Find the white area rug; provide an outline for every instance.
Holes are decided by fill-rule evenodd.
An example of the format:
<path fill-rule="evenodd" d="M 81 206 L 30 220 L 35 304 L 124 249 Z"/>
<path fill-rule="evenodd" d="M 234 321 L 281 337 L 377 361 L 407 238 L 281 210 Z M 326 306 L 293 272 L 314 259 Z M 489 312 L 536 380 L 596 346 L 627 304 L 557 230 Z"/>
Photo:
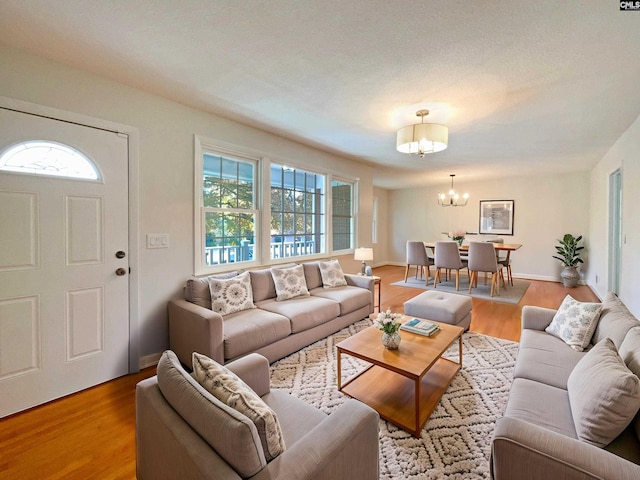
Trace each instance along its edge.
<path fill-rule="evenodd" d="M 468 293 L 469 281 L 467 275 L 460 275 L 460 290 L 456 292 L 455 285 L 455 273 L 448 280 L 438 284 L 437 291 L 441 291 L 484 299 L 504 303 L 518 304 L 521 299 L 530 285 L 529 281 L 518 279 L 514 279 L 514 285 L 507 284 L 507 288 L 500 287 L 500 295 L 490 296 L 490 280 L 484 285 L 482 274 L 479 275 L 478 288 L 474 287 L 471 294 Z M 402 280 L 398 282 L 392 283 L 392 285 L 414 288 L 418 288 L 424 290 L 433 290 L 433 276 L 429 280 L 429 285 L 425 287 L 425 278 L 422 279 L 409 276 L 406 283 Z"/>
<path fill-rule="evenodd" d="M 384 420 L 380 420 L 380 479 L 460 479 L 489 478 L 489 455 L 494 423 L 502 414 L 506 405 L 518 344 L 513 342 L 468 332 L 463 335 L 463 366 L 426 424 L 419 439 Z M 326 413 L 331 413 L 348 398 L 337 390 L 335 344 L 372 324 L 366 318 L 271 365 L 271 387 L 285 390 Z M 359 361 L 343 355 L 343 378 L 350 376 L 360 369 Z M 452 359 L 457 360 L 457 344 L 448 352 Z"/>

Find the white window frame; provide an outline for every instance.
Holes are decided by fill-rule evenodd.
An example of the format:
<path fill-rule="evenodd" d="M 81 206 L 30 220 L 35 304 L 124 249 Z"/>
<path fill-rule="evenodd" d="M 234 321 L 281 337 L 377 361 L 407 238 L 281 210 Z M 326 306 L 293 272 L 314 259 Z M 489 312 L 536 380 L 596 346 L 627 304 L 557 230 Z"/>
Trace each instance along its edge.
<path fill-rule="evenodd" d="M 372 243 L 377 245 L 378 241 L 378 197 L 374 196 L 373 200 L 372 223 Z"/>
<path fill-rule="evenodd" d="M 271 159 L 266 167 L 269 172 L 265 176 L 264 190 L 265 194 L 264 199 L 264 205 L 269 205 L 265 210 L 265 215 L 264 217 L 265 225 L 269 225 L 269 232 L 266 234 L 264 259 L 272 264 L 283 263 L 289 263 L 293 261 L 304 260 L 309 260 L 326 257 L 330 249 L 330 238 L 328 238 L 329 226 L 329 218 L 328 209 L 331 207 L 327 196 L 330 191 L 329 174 L 320 170 L 310 168 L 306 166 L 300 166 L 293 162 L 280 159 Z M 323 247 L 320 252 L 311 254 L 290 256 L 286 256 L 275 259 L 271 258 L 270 244 L 271 234 L 270 230 L 271 220 L 271 167 L 273 164 L 286 167 L 312 174 L 323 176 L 323 195 L 324 199 L 322 224 L 324 240 Z"/>
<path fill-rule="evenodd" d="M 261 207 L 262 203 L 261 180 L 261 175 L 263 159 L 254 152 L 229 145 L 219 141 L 208 139 L 194 135 L 194 150 L 195 154 L 194 165 L 194 275 L 203 275 L 232 270 L 236 268 L 252 268 L 261 264 L 262 241 L 262 224 Z M 206 153 L 238 160 L 253 162 L 255 175 L 254 180 L 254 196 L 255 202 L 253 212 L 255 216 L 254 235 L 255 240 L 254 251 L 253 260 L 236 263 L 225 263 L 217 265 L 207 265 L 204 257 L 206 225 L 205 214 L 207 210 L 204 206 L 203 195 L 204 154 Z"/>
<path fill-rule="evenodd" d="M 330 251 L 332 255 L 345 255 L 353 253 L 358 241 L 358 188 L 359 180 L 354 178 L 349 178 L 345 176 L 329 175 L 327 180 L 330 190 L 328 196 L 328 201 L 327 210 L 328 208 L 327 220 L 329 231 Z M 351 247 L 344 249 L 334 249 L 333 240 L 333 181 L 345 183 L 351 185 L 351 208 L 352 230 Z"/>
<path fill-rule="evenodd" d="M 194 134 L 194 275 L 205 275 L 228 271 L 240 268 L 244 269 L 262 266 L 319 259 L 334 255 L 351 255 L 359 241 L 358 211 L 359 207 L 359 178 L 342 175 L 334 175 L 329 172 L 286 159 L 266 156 L 260 152 Z M 206 231 L 205 212 L 203 201 L 203 170 L 205 153 L 246 161 L 255 162 L 255 203 L 253 211 L 255 215 L 255 235 L 254 256 L 252 260 L 236 263 L 226 263 L 212 266 L 205 263 L 205 235 Z M 315 254 L 291 256 L 271 260 L 270 230 L 271 220 L 271 167 L 272 163 L 323 176 L 324 199 L 323 212 L 324 245 L 322 251 Z M 352 245 L 350 249 L 334 250 L 332 225 L 333 221 L 332 188 L 332 181 L 338 181 L 352 185 L 352 216 L 353 224 Z"/>

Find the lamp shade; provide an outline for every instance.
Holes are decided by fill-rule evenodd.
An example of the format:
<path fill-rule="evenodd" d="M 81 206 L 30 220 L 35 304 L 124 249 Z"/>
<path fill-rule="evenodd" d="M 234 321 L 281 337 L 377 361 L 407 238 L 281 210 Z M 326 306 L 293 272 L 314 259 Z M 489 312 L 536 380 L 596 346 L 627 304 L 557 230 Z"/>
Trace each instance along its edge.
<path fill-rule="evenodd" d="M 369 261 L 373 260 L 373 249 L 371 248 L 356 248 L 354 254 L 354 259 L 357 260 L 365 261 Z"/>
<path fill-rule="evenodd" d="M 448 129 L 445 125 L 430 123 L 421 123 L 404 127 L 398 130 L 397 135 L 397 150 L 402 153 L 423 155 L 429 153 L 433 153 L 441 151 L 447 148 L 448 140 Z"/>

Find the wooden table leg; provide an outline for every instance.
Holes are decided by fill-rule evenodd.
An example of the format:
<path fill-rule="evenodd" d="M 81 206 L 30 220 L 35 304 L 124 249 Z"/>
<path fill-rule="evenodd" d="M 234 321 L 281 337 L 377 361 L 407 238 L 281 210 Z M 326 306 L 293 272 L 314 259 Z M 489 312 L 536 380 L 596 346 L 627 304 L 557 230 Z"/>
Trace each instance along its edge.
<path fill-rule="evenodd" d="M 340 348 L 337 348 L 337 383 L 338 391 L 341 391 L 342 386 L 341 383 L 341 356 L 342 352 Z"/>

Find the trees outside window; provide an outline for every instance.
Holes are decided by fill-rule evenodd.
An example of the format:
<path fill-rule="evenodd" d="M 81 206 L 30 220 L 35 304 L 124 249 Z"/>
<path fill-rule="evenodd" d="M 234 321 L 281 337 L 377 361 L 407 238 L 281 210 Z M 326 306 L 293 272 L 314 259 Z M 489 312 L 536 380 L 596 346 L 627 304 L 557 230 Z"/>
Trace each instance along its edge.
<path fill-rule="evenodd" d="M 304 171 L 273 163 L 271 167 L 271 181 L 270 250 L 270 258 L 273 259 L 309 255 L 325 252 L 325 237 L 324 210 L 325 196 L 324 192 L 325 176 L 320 174 Z"/>
<path fill-rule="evenodd" d="M 255 254 L 256 238 L 255 171 L 255 164 L 251 162 L 205 153 L 203 157 L 203 202 L 205 231 L 204 254 L 204 262 L 206 266 L 252 261 Z"/>

